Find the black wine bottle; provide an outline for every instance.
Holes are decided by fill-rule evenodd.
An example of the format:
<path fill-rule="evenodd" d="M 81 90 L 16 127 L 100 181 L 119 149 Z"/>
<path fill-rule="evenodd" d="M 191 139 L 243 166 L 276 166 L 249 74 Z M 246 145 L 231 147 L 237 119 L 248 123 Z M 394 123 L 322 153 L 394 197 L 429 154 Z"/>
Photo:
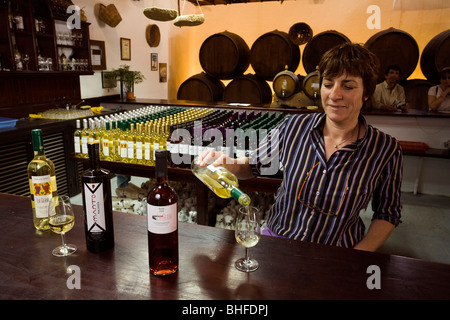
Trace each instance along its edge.
<path fill-rule="evenodd" d="M 83 205 L 84 211 L 84 217 L 86 244 L 88 250 L 95 253 L 101 252 L 110 249 L 114 247 L 114 234 L 113 225 L 112 202 L 111 192 L 110 171 L 100 168 L 100 159 L 99 142 L 88 143 L 89 165 L 89 169 L 83 173 L 82 178 Z"/>
<path fill-rule="evenodd" d="M 156 164 L 155 168 L 156 184 L 149 192 L 147 199 L 148 233 L 148 242 L 149 264 L 150 272 L 154 275 L 166 275 L 174 273 L 178 270 L 178 196 L 174 189 L 169 185 L 168 180 L 167 160 L 168 154 L 167 150 L 159 149 L 155 151 Z"/>

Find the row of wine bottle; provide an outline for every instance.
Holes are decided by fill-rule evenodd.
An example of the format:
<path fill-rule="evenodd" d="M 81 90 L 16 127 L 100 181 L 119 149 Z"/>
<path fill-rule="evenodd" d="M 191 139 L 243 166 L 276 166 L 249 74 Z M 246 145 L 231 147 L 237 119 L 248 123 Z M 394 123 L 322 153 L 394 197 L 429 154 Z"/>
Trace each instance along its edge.
<path fill-rule="evenodd" d="M 174 189 L 168 184 L 167 173 L 167 151 L 163 149 L 157 149 L 155 153 L 156 165 L 156 185 L 150 190 L 147 200 L 148 232 L 149 267 L 152 274 L 163 275 L 178 271 L 178 198 Z M 85 235 L 87 250 L 96 253 L 114 248 L 114 231 L 111 190 L 111 175 L 109 171 L 100 167 L 100 146 L 98 142 L 93 142 L 87 144 L 89 163 L 89 167 L 81 176 L 82 185 Z M 41 129 L 33 129 L 32 136 L 34 155 L 33 160 L 29 163 L 28 170 L 34 225 L 37 230 L 45 231 L 50 229 L 48 216 L 49 208 L 57 203 L 58 197 L 54 163 L 45 155 Z"/>
<path fill-rule="evenodd" d="M 148 106 L 139 109 L 109 116 L 83 119 L 83 127 L 81 127 L 81 120 L 77 120 L 77 127 L 74 133 L 74 148 L 76 157 L 87 158 L 87 142 L 99 141 L 101 147 L 100 156 L 101 160 L 150 165 L 155 165 L 155 149 L 166 149 L 170 152 L 169 161 L 172 167 L 189 167 L 193 159 L 205 149 L 222 151 L 232 157 L 240 157 L 257 147 L 258 143 L 265 135 L 270 130 L 283 121 L 284 117 L 282 113 L 268 112 L 241 112 L 226 110 L 202 108 L 189 108 L 158 106 Z"/>

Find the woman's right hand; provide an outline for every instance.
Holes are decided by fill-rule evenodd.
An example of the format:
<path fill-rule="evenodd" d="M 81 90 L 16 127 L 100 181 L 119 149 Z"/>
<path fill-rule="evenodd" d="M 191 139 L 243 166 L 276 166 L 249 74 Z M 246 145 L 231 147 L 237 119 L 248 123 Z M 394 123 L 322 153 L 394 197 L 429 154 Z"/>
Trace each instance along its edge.
<path fill-rule="evenodd" d="M 208 165 L 206 164 L 211 164 L 214 166 L 224 166 L 227 164 L 234 164 L 234 159 L 231 158 L 225 155 L 223 152 L 219 151 L 202 151 L 197 157 L 196 164 L 202 167 Z"/>
<path fill-rule="evenodd" d="M 202 167 L 211 164 L 214 166 L 220 166 L 225 168 L 229 171 L 236 175 L 240 179 L 248 179 L 253 177 L 251 169 L 248 158 L 244 157 L 235 159 L 228 156 L 224 153 L 220 151 L 202 151 L 197 157 L 196 164 Z"/>

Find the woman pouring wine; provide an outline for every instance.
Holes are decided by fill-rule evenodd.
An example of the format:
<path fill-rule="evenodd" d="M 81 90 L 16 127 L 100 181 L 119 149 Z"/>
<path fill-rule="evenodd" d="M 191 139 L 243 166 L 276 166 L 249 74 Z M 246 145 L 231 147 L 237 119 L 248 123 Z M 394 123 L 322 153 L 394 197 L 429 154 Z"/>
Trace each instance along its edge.
<path fill-rule="evenodd" d="M 374 251 L 382 245 L 400 222 L 401 213 L 400 192 L 402 177 L 402 150 L 395 139 L 368 124 L 360 112 L 364 105 L 371 97 L 375 89 L 379 65 L 376 57 L 361 45 L 346 43 L 333 48 L 323 55 L 319 65 L 321 80 L 321 96 L 324 112 L 292 115 L 267 135 L 254 152 L 245 158 L 232 159 L 219 152 L 207 152 L 200 155 L 199 164 L 204 165 L 214 159 L 213 165 L 223 166 L 232 172 L 240 179 L 246 179 L 263 174 L 269 160 L 278 159 L 283 169 L 283 180 L 267 218 L 267 226 L 263 234 L 364 250 Z M 359 212 L 367 206 L 372 199 L 373 219 L 366 234 Z"/>

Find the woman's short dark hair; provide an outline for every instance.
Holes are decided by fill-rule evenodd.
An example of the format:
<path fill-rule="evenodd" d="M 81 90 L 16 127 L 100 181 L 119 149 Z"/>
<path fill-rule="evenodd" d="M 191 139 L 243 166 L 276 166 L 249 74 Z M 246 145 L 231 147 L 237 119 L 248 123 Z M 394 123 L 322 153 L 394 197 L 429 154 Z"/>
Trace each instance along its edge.
<path fill-rule="evenodd" d="M 379 74 L 379 60 L 375 55 L 362 45 L 347 42 L 334 47 L 326 52 L 322 57 L 319 64 L 319 69 L 321 81 L 323 77 L 332 78 L 339 76 L 345 73 L 349 75 L 361 77 L 363 81 L 364 90 L 363 93 L 363 97 L 367 97 L 369 101 L 374 92 Z"/>

